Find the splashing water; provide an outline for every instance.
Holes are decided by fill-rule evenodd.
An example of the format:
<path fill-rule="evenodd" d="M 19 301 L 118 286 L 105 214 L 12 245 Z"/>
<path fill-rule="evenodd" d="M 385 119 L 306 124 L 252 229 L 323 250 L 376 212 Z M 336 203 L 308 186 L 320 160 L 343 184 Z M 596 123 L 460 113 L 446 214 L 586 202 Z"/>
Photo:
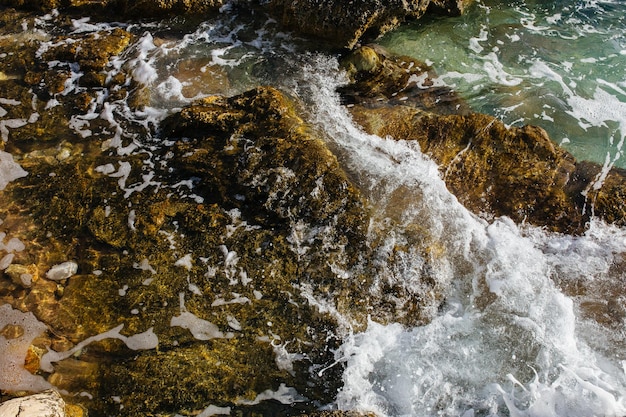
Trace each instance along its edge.
<path fill-rule="evenodd" d="M 384 416 L 587 416 L 592 415 L 617 416 L 626 414 L 626 339 L 624 305 L 626 230 L 593 221 L 586 235 L 575 237 L 550 233 L 501 218 L 489 223 L 470 213 L 448 192 L 435 163 L 422 153 L 417 142 L 369 136 L 355 126 L 345 108 L 340 106 L 336 88 L 345 82 L 334 58 L 321 54 L 293 54 L 295 40 L 274 31 L 271 20 L 259 30 L 234 25 L 232 19 L 204 23 L 187 35 L 172 39 L 146 31 L 125 64 L 134 68 L 133 77 L 150 84 L 154 91 L 150 105 L 141 113 L 130 114 L 121 102 L 101 114 L 119 134 L 107 144 L 123 157 L 134 152 L 147 152 L 148 146 L 125 136 L 120 119 L 125 118 L 145 127 L 196 98 L 216 93 L 235 94 L 260 83 L 279 85 L 307 103 L 309 121 L 323 134 L 345 168 L 373 206 L 370 236 L 380 249 L 376 278 L 420 292 L 420 275 L 426 262 L 424 248 L 438 247 L 430 262 L 435 269 L 432 273 L 445 296 L 444 305 L 431 307 L 429 324 L 413 328 L 394 323 L 383 325 L 371 320 L 365 332 L 347 333 L 335 359 L 345 364 L 344 384 L 334 405 L 338 409 L 368 411 Z M 463 92 L 475 110 L 493 113 L 510 124 L 531 123 L 542 125 L 579 156 L 593 153 L 606 168 L 619 163 L 626 127 L 625 42 L 623 4 L 618 1 L 569 1 L 545 5 L 529 2 L 504 8 L 484 1 L 463 18 L 442 20 L 390 35 L 382 41 L 390 48 L 432 62 L 442 81 Z M 407 244 L 414 247 L 387 264 L 386 249 Z M 596 148 L 590 137 L 609 143 Z M 585 53 L 593 45 L 594 56 Z M 416 234 L 425 240 L 415 243 Z"/>
<path fill-rule="evenodd" d="M 623 317 L 613 326 L 604 327 L 583 314 L 585 300 L 563 294 L 567 283 L 577 281 L 582 285 L 599 288 L 616 280 L 623 283 L 623 272 L 610 269 L 626 248 L 626 232 L 594 221 L 587 235 L 580 237 L 548 234 L 536 228 L 521 229 L 505 217 L 488 224 L 467 212 L 446 189 L 433 163 L 422 154 L 414 143 L 380 138 L 366 134 L 356 128 L 334 94 L 337 79 L 331 79 L 332 65 L 328 61 L 311 66 L 306 78 L 313 97 L 316 122 L 323 126 L 345 159 L 344 163 L 357 173 L 362 185 L 381 208 L 379 222 L 390 213 L 384 206 L 391 204 L 403 221 L 394 235 L 410 233 L 410 224 L 427 224 L 427 229 L 444 248 L 438 279 L 448 287 L 444 309 L 426 326 L 406 329 L 398 324 L 383 325 L 370 321 L 367 332 L 349 335 L 336 357 L 345 361 L 344 386 L 337 398 L 338 408 L 375 412 L 381 415 L 508 415 L 548 416 L 622 415 L 626 410 L 626 382 L 624 354 L 625 335 Z M 411 190 L 400 209 L 392 196 L 398 191 Z M 413 285 L 416 279 L 406 275 L 394 278 L 404 285 Z M 600 290 L 595 301 L 602 302 L 604 296 Z M 417 256 L 409 262 L 420 263 Z"/>

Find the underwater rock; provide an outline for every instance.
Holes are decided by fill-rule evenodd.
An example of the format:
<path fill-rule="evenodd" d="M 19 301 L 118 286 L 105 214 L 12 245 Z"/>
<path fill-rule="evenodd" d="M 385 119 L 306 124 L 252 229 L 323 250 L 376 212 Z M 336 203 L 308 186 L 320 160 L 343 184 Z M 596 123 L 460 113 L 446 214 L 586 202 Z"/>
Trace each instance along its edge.
<path fill-rule="evenodd" d="M 71 38 L 65 39 L 62 37 L 55 39 L 54 45 L 45 51 L 42 55 L 42 59 L 47 62 L 53 61 L 70 62 L 76 62 L 79 66 L 81 71 L 88 73 L 92 72 L 103 71 L 113 56 L 118 55 L 127 48 L 133 38 L 131 34 L 125 30 L 119 28 L 115 28 L 110 31 L 103 31 L 77 37 L 75 34 Z"/>
<path fill-rule="evenodd" d="M 534 126 L 514 127 L 508 128 L 494 117 L 470 112 L 458 97 L 451 92 L 432 87 L 427 83 L 411 84 L 411 78 L 426 80 L 430 77 L 427 68 L 413 65 L 416 72 L 407 76 L 407 70 L 396 63 L 404 58 L 394 58 L 392 62 L 384 53 L 370 47 L 362 47 L 346 58 L 344 64 L 353 82 L 340 90 L 356 122 L 368 132 L 380 136 L 419 141 L 422 151 L 439 164 L 442 176 L 451 192 L 468 208 L 475 213 L 486 217 L 507 216 L 519 223 L 526 222 L 556 231 L 568 233 L 582 233 L 592 215 L 620 225 L 626 224 L 626 212 L 623 204 L 626 188 L 626 172 L 617 168 L 605 173 L 599 164 L 576 161 L 574 157 L 551 140 L 543 129 Z M 396 101 L 399 95 L 403 102 Z"/>
<path fill-rule="evenodd" d="M 466 9 L 473 3 L 473 0 L 431 0 L 429 6 L 429 11 L 436 13 L 441 13 L 446 15 L 455 16 L 463 14 Z"/>
<path fill-rule="evenodd" d="M 0 52 L 5 58 L 6 65 L 4 69 L 10 77 L 0 84 L 0 95 L 12 104 L 5 109 L 4 119 L 0 127 L 0 134 L 2 141 L 20 142 L 27 147 L 37 141 L 50 141 L 54 143 L 100 133 L 108 127 L 106 121 L 96 116 L 109 104 L 132 93 L 138 86 L 126 68 L 121 68 L 114 63 L 115 58 L 129 49 L 135 37 L 120 27 L 89 34 L 77 33 L 70 36 L 14 36 L 7 27 L 6 39 L 13 39 L 13 43 L 0 41 Z M 33 17 L 8 10 L 7 15 L 23 20 L 24 25 L 33 25 Z M 60 26 L 71 25 L 61 16 L 54 22 Z M 101 95 L 103 86 L 109 89 L 109 93 L 103 101 Z"/>
<path fill-rule="evenodd" d="M 380 46 L 375 44 L 370 44 L 356 49 L 342 59 L 340 64 L 345 71 L 351 83 L 339 88 L 343 104 L 348 105 L 359 104 L 374 107 L 388 107 L 394 105 L 412 106 L 427 111 L 443 114 L 465 114 L 469 112 L 469 106 L 453 91 L 447 87 L 435 85 L 434 79 L 436 75 L 431 67 L 408 56 L 397 56 L 390 53 Z"/>

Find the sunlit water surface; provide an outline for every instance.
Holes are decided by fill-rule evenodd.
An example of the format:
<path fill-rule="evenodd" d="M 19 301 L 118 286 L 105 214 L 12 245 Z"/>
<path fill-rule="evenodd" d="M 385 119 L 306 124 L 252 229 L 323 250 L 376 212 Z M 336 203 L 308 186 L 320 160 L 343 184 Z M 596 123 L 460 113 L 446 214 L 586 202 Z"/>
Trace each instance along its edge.
<path fill-rule="evenodd" d="M 490 0 L 483 0 L 466 15 L 456 18 L 442 18 L 413 24 L 386 36 L 381 43 L 396 53 L 409 55 L 433 65 L 439 74 L 441 83 L 452 86 L 464 96 L 476 111 L 495 115 L 510 125 L 533 124 L 545 128 L 556 142 L 561 143 L 578 158 L 626 167 L 623 147 L 626 128 L 626 3 L 620 0 L 575 0 L 502 2 Z"/>

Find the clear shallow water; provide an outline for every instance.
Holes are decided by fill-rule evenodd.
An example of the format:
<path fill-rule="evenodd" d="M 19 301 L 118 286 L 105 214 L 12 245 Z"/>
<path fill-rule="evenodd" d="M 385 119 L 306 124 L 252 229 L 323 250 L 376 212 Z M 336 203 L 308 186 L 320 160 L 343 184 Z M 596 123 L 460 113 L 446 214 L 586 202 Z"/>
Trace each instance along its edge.
<path fill-rule="evenodd" d="M 410 25 L 384 37 L 380 43 L 395 52 L 408 55 L 432 64 L 440 76 L 440 82 L 452 86 L 466 98 L 475 111 L 496 115 L 509 125 L 533 124 L 545 128 L 556 142 L 562 144 L 578 158 L 626 167 L 626 159 L 622 156 L 626 125 L 626 3 L 620 0 L 603 0 L 515 1 L 510 6 L 498 1 L 482 0 L 465 15 L 457 18 L 442 18 Z"/>
<path fill-rule="evenodd" d="M 89 119 L 106 118 L 116 135 L 107 145 L 120 156 L 120 171 L 126 156 L 145 151 L 148 145 L 123 128 L 125 120 L 149 126 L 197 97 L 215 93 L 232 95 L 259 84 L 277 85 L 305 102 L 308 118 L 327 139 L 330 146 L 373 204 L 372 235 L 386 235 L 379 262 L 387 259 L 384 250 L 414 241 L 415 229 L 429 231 L 426 241 L 417 245 L 439 245 L 436 276 L 447 298 L 441 310 L 433 309 L 431 324 L 414 328 L 372 322 L 363 333 L 347 332 L 335 358 L 346 365 L 344 384 L 333 407 L 375 412 L 382 416 L 591 416 L 618 416 L 626 414 L 626 334 L 623 309 L 611 314 L 611 305 L 624 306 L 626 231 L 595 222 L 585 236 L 552 235 L 531 227 L 521 228 L 505 218 L 489 223 L 470 214 L 447 190 L 434 163 L 421 153 L 415 142 L 387 140 L 366 134 L 353 124 L 334 90 L 344 81 L 334 57 L 318 54 L 296 53 L 298 41 L 276 31 L 274 22 L 246 26 L 225 11 L 222 19 L 204 23 L 190 31 L 170 31 L 163 27 L 129 27 L 142 36 L 128 56 L 121 57 L 119 64 L 131 67 L 135 78 L 151 85 L 151 105 L 141 112 L 130 112 L 122 101 L 77 117 L 76 128 L 87 133 Z M 489 102 L 481 111 L 493 111 L 509 123 L 519 123 L 516 112 L 529 102 L 520 98 L 544 97 L 539 108 L 554 119 L 553 127 L 577 132 L 614 131 L 613 145 L 599 150 L 600 160 L 611 149 L 611 162 L 624 135 L 619 104 L 607 104 L 605 109 L 581 119 L 573 109 L 599 105 L 609 95 L 624 103 L 623 82 L 616 69 L 590 78 L 605 80 L 586 85 L 585 71 L 598 66 L 583 61 L 587 56 L 571 47 L 559 51 L 567 55 L 581 53 L 568 72 L 546 58 L 526 51 L 526 67 L 515 69 L 508 63 L 518 61 L 519 49 L 504 48 L 497 40 L 519 46 L 544 35 L 558 40 L 576 25 L 567 23 L 566 10 L 577 14 L 576 4 L 563 2 L 539 16 L 529 17 L 529 11 L 549 6 L 522 4 L 505 9 L 481 4 L 466 17 L 427 24 L 421 35 L 451 38 L 432 50 L 441 58 L 417 56 L 434 62 L 444 82 L 461 89 L 475 107 Z M 416 247 L 383 267 L 376 278 L 419 291 L 423 251 Z M 612 33 L 620 49 L 612 59 L 623 69 L 623 31 L 613 30 L 623 14 L 607 15 L 612 25 L 579 28 L 592 37 L 598 32 Z M 624 7 L 618 3 L 582 3 L 586 7 Z M 96 30 L 86 22 L 77 22 L 76 31 Z M 552 30 L 538 29 L 551 15 Z M 415 52 L 417 47 L 406 38 L 401 44 Z M 388 36 L 383 42 L 411 32 L 403 31 Z M 499 20 L 500 33 L 486 23 Z M 142 191 L 120 184 L 126 193 Z M 585 131 L 579 123 L 597 123 Z M 580 143 L 590 150 L 588 137 Z"/>

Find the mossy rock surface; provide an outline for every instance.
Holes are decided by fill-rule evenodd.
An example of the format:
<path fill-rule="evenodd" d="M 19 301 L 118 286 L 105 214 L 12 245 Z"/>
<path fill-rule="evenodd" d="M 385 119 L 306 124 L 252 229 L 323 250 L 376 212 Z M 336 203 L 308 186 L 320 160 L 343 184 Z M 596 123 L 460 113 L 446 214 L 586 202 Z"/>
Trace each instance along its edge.
<path fill-rule="evenodd" d="M 38 271 L 31 287 L 24 289 L 3 274 L 2 300 L 25 311 L 33 311 L 51 330 L 38 344 L 38 349 L 69 350 L 86 339 L 123 326 L 115 336 L 92 342 L 56 365 L 54 372 L 40 374 L 72 393 L 80 383 L 93 391 L 94 399 L 80 398 L 91 415 L 141 415 L 192 414 L 212 405 L 269 414 L 313 412 L 319 404 L 331 403 L 341 383 L 342 367 L 333 354 L 349 331 L 365 328 L 369 316 L 379 321 L 427 322 L 432 306 L 442 302 L 437 284 L 424 274 L 423 293 L 414 293 L 391 280 L 381 282 L 379 264 L 371 264 L 381 231 L 371 231 L 368 204 L 340 166 L 338 160 L 298 115 L 294 102 L 276 89 L 261 87 L 230 98 L 218 96 L 205 98 L 164 120 L 156 137 L 164 144 L 151 147 L 154 173 L 146 174 L 145 154 L 139 152 L 123 156 L 101 151 L 104 138 L 71 141 L 45 150 L 30 151 L 19 140 L 12 146 L 28 176 L 9 185 L 5 192 L 12 204 L 2 208 L 3 228 L 30 244 L 13 262 Z M 289 388 L 303 397 L 289 412 L 280 407 L 253 404 L 257 395 Z M 59 282 L 44 278 L 52 266 L 68 261 L 76 262 L 78 273 Z M 137 334 L 153 334 L 158 338 L 158 347 L 132 351 L 124 341 Z M 399 247 L 380 256 L 397 256 L 412 249 Z M 419 247 L 423 236 L 418 231 L 413 238 Z"/>
<path fill-rule="evenodd" d="M 338 0 L 333 0 L 321 2 L 314 0 L 307 0 L 294 2 L 283 0 L 271 0 L 263 3 L 265 9 L 287 27 L 301 34 L 312 36 L 324 40 L 335 47 L 352 49 L 361 41 L 369 41 L 409 20 L 420 19 L 428 10 L 438 13 L 457 15 L 463 12 L 472 0 L 393 0 L 389 1 L 371 0 L 358 0 L 349 2 Z"/>
<path fill-rule="evenodd" d="M 623 209 L 626 183 L 625 171 L 615 168 L 603 173 L 601 165 L 577 160 L 568 152 L 554 143 L 543 129 L 533 126 L 507 128 L 503 123 L 491 116 L 474 113 L 451 91 L 434 87 L 427 80 L 434 75 L 425 65 L 413 64 L 408 72 L 405 63 L 408 59 L 390 56 L 378 46 L 365 46 L 355 51 L 344 59 L 344 64 L 353 82 L 342 89 L 341 93 L 354 118 L 367 132 L 396 139 L 417 140 L 423 152 L 437 162 L 442 176 L 451 192 L 468 208 L 475 213 L 490 219 L 496 216 L 508 216 L 518 223 L 528 223 L 544 227 L 553 231 L 578 234 L 584 232 L 592 214 L 618 226 L 626 224 L 626 213 Z M 418 84 L 412 83 L 412 79 L 424 80 Z"/>

